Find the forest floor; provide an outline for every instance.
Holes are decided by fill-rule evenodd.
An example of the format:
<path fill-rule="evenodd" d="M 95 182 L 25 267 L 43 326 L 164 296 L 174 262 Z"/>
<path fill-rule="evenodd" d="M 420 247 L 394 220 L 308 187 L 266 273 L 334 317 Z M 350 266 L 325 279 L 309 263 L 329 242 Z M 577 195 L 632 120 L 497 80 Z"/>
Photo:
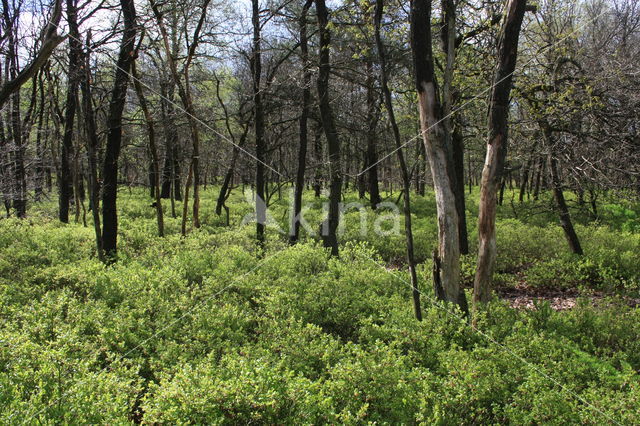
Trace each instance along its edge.
<path fill-rule="evenodd" d="M 30 207 L 28 220 L 0 219 L 0 424 L 31 423 L 54 424 L 100 423 L 281 424 L 636 424 L 640 403 L 640 261 L 640 206 L 621 199 L 602 197 L 597 220 L 567 193 L 585 256 L 569 254 L 548 193 L 538 201 L 499 207 L 497 225 L 498 255 L 495 276 L 497 298 L 474 313 L 473 326 L 451 307 L 440 303 L 433 298 L 430 258 L 438 236 L 433 193 L 414 197 L 412 210 L 423 321 L 415 320 L 405 265 L 404 222 L 389 209 L 352 209 L 342 219 L 340 258 L 331 258 L 315 237 L 303 232 L 300 244 L 291 247 L 281 229 L 287 229 L 288 199 L 275 197 L 268 209 L 274 222 L 268 227 L 264 254 L 259 255 L 255 241 L 255 225 L 242 223 L 254 212 L 249 199 L 237 187 L 229 200 L 231 226 L 214 213 L 217 187 L 201 191 L 201 228 L 180 236 L 180 216 L 173 217 L 165 205 L 165 238 L 158 238 L 155 211 L 145 189 L 124 188 L 119 191 L 118 261 L 107 267 L 97 259 L 90 214 L 86 223 L 61 224 L 56 218 L 56 200 Z M 461 259 L 462 278 L 469 286 L 475 273 L 477 189 L 467 199 L 470 253 Z M 322 201 L 305 193 L 311 230 L 322 221 Z M 346 202 L 358 202 L 357 194 L 347 194 Z"/>
<path fill-rule="evenodd" d="M 537 305 L 543 302 L 549 303 L 552 309 L 556 311 L 560 311 L 575 308 L 579 299 L 585 299 L 595 306 L 603 304 L 609 304 L 611 295 L 603 292 L 594 291 L 587 293 L 572 289 L 555 289 L 531 287 L 525 284 L 514 287 L 501 287 L 495 288 L 496 295 L 501 299 L 507 301 L 512 308 L 517 309 L 537 309 Z M 640 298 L 636 298 L 624 296 L 620 296 L 622 302 L 631 307 L 636 307 L 640 306 Z"/>

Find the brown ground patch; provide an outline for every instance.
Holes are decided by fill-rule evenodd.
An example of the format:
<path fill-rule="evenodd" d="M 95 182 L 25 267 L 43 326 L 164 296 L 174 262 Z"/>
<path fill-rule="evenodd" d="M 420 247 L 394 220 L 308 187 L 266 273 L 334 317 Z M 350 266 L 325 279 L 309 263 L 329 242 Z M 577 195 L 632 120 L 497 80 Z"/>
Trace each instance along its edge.
<path fill-rule="evenodd" d="M 571 309 L 575 307 L 578 298 L 588 299 L 595 305 L 602 304 L 604 299 L 610 295 L 600 292 L 593 292 L 589 294 L 581 293 L 573 289 L 559 289 L 539 288 L 529 287 L 520 283 L 517 287 L 509 287 L 497 288 L 495 291 L 500 298 L 509 302 L 510 306 L 517 309 L 536 309 L 535 302 L 548 301 L 552 309 L 559 311 Z M 624 297 L 624 302 L 630 306 L 635 307 L 640 306 L 640 299 Z"/>

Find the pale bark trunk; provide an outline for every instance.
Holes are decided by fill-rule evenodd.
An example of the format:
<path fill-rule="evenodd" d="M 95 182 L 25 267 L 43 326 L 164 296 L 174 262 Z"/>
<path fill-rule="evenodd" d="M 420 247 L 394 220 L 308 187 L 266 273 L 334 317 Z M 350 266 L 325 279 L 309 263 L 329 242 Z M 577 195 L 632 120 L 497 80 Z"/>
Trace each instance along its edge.
<path fill-rule="evenodd" d="M 503 176 L 504 162 L 507 150 L 509 100 L 513 73 L 515 69 L 519 36 L 526 5 L 526 0 L 509 0 L 502 26 L 498 47 L 498 58 L 490 104 L 489 119 L 488 127 L 489 131 L 485 161 L 482 174 L 478 224 L 479 242 L 478 260 L 474 283 L 474 303 L 489 301 L 492 279 L 496 256 L 496 237 L 495 228 L 497 195 Z"/>
<path fill-rule="evenodd" d="M 434 277 L 435 293 L 443 300 L 457 304 L 464 310 L 467 301 L 460 285 L 460 260 L 458 218 L 452 175 L 452 148 L 446 142 L 445 132 L 441 124 L 442 113 L 435 76 L 430 22 L 431 14 L 431 0 L 414 0 L 411 5 L 411 40 L 418 98 L 421 129 L 426 153 L 431 169 L 436 201 L 438 224 L 438 244 L 437 257 L 440 265 L 438 276 Z"/>

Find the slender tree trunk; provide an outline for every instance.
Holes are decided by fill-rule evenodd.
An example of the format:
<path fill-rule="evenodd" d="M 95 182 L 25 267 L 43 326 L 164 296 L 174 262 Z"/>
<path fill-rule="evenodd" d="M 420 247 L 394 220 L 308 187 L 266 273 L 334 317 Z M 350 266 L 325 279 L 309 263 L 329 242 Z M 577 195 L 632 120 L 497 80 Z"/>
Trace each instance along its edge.
<path fill-rule="evenodd" d="M 330 182 L 330 190 L 328 216 L 322 226 L 322 234 L 324 246 L 331 248 L 331 254 L 336 257 L 339 253 L 337 234 L 337 230 L 339 223 L 339 204 L 342 186 L 342 174 L 340 158 L 340 144 L 329 97 L 330 53 L 330 41 L 329 16 L 325 0 L 316 0 L 316 7 L 320 38 L 319 49 L 319 66 L 317 82 L 320 115 L 322 124 L 327 141 L 328 151 Z"/>
<path fill-rule="evenodd" d="M 157 216 L 158 236 L 164 237 L 164 222 L 162 204 L 162 200 L 160 194 L 160 177 L 158 172 L 159 168 L 159 163 L 153 118 L 149 110 L 137 70 L 135 59 L 131 64 L 131 72 L 133 83 L 146 123 L 149 142 L 149 149 L 152 161 L 151 165 L 153 170 L 152 177 L 152 192 L 155 198 L 155 205 Z"/>
<path fill-rule="evenodd" d="M 403 186 L 403 194 L 405 226 L 406 252 L 413 298 L 415 315 L 418 320 L 422 320 L 422 316 L 420 302 L 420 292 L 418 288 L 418 282 L 414 252 L 414 243 L 412 231 L 410 192 L 410 177 L 403 153 L 400 133 L 393 108 L 392 95 L 388 85 L 385 50 L 381 35 L 381 24 L 384 6 L 384 0 L 376 0 L 376 5 L 374 17 L 375 38 L 380 68 L 381 87 L 383 92 L 384 100 L 392 130 L 397 151 L 397 156 L 401 171 Z"/>
<path fill-rule="evenodd" d="M 450 178 L 454 184 L 454 189 L 458 219 L 460 254 L 469 254 L 466 219 L 464 181 L 464 145 L 462 135 L 458 127 L 454 128 L 452 116 L 454 98 L 453 93 L 453 77 L 455 58 L 456 20 L 456 6 L 454 0 L 443 0 L 442 4 L 444 25 L 441 31 L 443 49 L 446 55 L 446 63 L 443 82 L 443 126 L 445 130 L 445 137 L 451 141 L 446 143 L 451 145 L 453 158 L 453 174 Z"/>
<path fill-rule="evenodd" d="M 559 219 L 570 249 L 572 253 L 579 255 L 584 254 L 578 237 L 572 222 L 571 217 L 564 195 L 556 157 L 554 154 L 554 144 L 552 131 L 548 123 L 541 123 L 542 131 L 548 152 L 549 168 L 552 189 L 559 213 Z"/>
<path fill-rule="evenodd" d="M 17 218 L 25 218 L 27 205 L 26 194 L 27 190 L 26 185 L 26 172 L 24 162 L 24 156 L 26 147 L 27 139 L 23 137 L 23 133 L 20 110 L 20 96 L 18 90 L 12 96 L 12 114 L 13 140 L 15 145 L 14 156 L 14 175 L 13 206 L 16 212 Z"/>
<path fill-rule="evenodd" d="M 59 199 L 59 220 L 64 223 L 68 223 L 69 219 L 69 206 L 73 190 L 74 173 L 72 168 L 71 161 L 74 155 L 73 148 L 73 139 L 75 118 L 77 106 L 78 92 L 78 74 L 80 67 L 80 61 L 82 50 L 77 21 L 76 0 L 66 0 L 67 16 L 67 21 L 69 28 L 69 49 L 68 58 L 69 62 L 68 81 L 64 123 L 64 131 L 61 149 L 60 164 Z"/>
<path fill-rule="evenodd" d="M 550 172 L 554 196 L 556 202 L 559 210 L 559 214 L 560 224 L 563 230 L 571 252 L 578 255 L 583 255 L 584 253 L 572 222 L 568 207 L 564 196 L 561 182 L 558 173 L 557 160 L 550 152 L 549 157 Z"/>
<path fill-rule="evenodd" d="M 539 195 L 541 186 L 541 181 L 545 171 L 545 162 L 541 157 L 538 162 L 538 168 L 537 175 L 535 180 L 535 184 L 533 192 L 533 198 L 535 202 L 539 199 Z"/>
<path fill-rule="evenodd" d="M 261 85 L 262 64 L 261 55 L 261 32 L 259 0 L 252 0 L 253 47 L 250 66 L 252 75 L 253 89 L 254 113 L 254 126 L 256 158 L 255 201 L 256 223 L 256 237 L 260 248 L 264 248 L 265 236 L 266 212 L 265 183 L 265 175 L 264 166 L 266 151 L 264 113 L 262 100 Z"/>
<path fill-rule="evenodd" d="M 136 12 L 133 0 L 120 0 L 124 25 L 124 30 L 116 66 L 114 85 L 112 92 L 107 122 L 107 141 L 103 169 L 103 195 L 102 199 L 103 227 L 103 250 L 109 262 L 115 261 L 117 253 L 117 232 L 118 228 L 117 207 L 118 161 L 120 153 L 122 136 L 122 118 L 125 102 L 131 64 L 133 60 L 136 32 Z"/>
<path fill-rule="evenodd" d="M 44 176 L 43 158 L 44 154 L 44 149 L 47 137 L 45 135 L 43 141 L 43 134 L 48 131 L 48 120 L 45 120 L 45 113 L 46 109 L 45 96 L 43 77 L 42 71 L 38 76 L 38 85 L 40 96 L 40 108 L 38 114 L 38 118 L 36 140 L 36 155 L 35 164 L 34 187 L 34 201 L 39 202 L 43 196 Z"/>
<path fill-rule="evenodd" d="M 8 165 L 9 161 L 9 156 L 7 151 L 6 153 L 7 144 L 6 135 L 5 137 L 4 120 L 1 113 L 0 115 L 0 189 L 2 196 L 7 218 L 9 218 L 11 213 L 10 206 L 10 192 L 8 174 L 9 169 Z M 1 75 L 1 69 L 0 71 L 0 77 Z"/>
<path fill-rule="evenodd" d="M 366 167 L 368 167 L 367 176 L 368 180 L 367 184 L 370 196 L 370 204 L 372 209 L 375 210 L 381 201 L 379 186 L 378 171 L 377 134 L 377 125 L 379 118 L 379 113 L 377 95 L 374 88 L 375 80 L 373 66 L 373 62 L 367 59 L 366 66 L 366 84 L 367 122 L 367 138 Z"/>
<path fill-rule="evenodd" d="M 435 192 L 439 232 L 437 258 L 440 267 L 434 278 L 435 294 L 445 301 L 456 303 L 466 313 L 466 298 L 460 283 L 460 264 L 459 225 L 455 195 L 455 184 L 452 180 L 453 172 L 453 162 L 452 147 L 448 145 L 445 131 L 441 125 L 442 113 L 435 77 L 431 29 L 431 0 L 412 0 L 410 22 L 411 30 L 411 43 L 420 116 L 420 123 L 427 157 L 429 161 Z"/>
<path fill-rule="evenodd" d="M 24 152 L 27 140 L 23 136 L 22 122 L 20 110 L 21 98 L 19 89 L 22 83 L 13 90 L 6 92 L 6 98 L 0 96 L 0 108 L 4 103 L 5 99 L 11 99 L 11 105 L 7 112 L 7 127 L 8 139 L 13 142 L 13 159 L 8 151 L 7 156 L 13 165 L 6 168 L 6 174 L 10 176 L 11 198 L 17 217 L 22 218 L 26 217 L 26 179 L 24 163 Z M 16 36 L 17 32 L 13 25 L 13 20 L 9 13 L 9 7 L 7 2 L 3 0 L 3 15 L 5 23 L 4 30 L 7 37 L 6 74 L 6 81 L 2 88 L 7 87 L 10 82 L 19 80 L 19 66 L 18 43 Z"/>
<path fill-rule="evenodd" d="M 47 61 L 57 46 L 63 41 L 65 37 L 57 35 L 57 31 L 62 12 L 62 0 L 55 0 L 52 9 L 51 17 L 49 22 L 42 32 L 42 40 L 33 60 L 19 72 L 17 66 L 13 67 L 11 72 L 0 87 L 0 109 L 21 87 L 25 83 L 36 74 Z M 2 0 L 3 17 L 5 22 L 4 30 L 5 34 L 9 34 L 8 40 L 9 48 L 7 57 L 15 59 L 17 51 L 15 41 L 15 26 L 14 28 L 15 17 L 10 16 L 10 8 L 8 0 Z"/>
<path fill-rule="evenodd" d="M 321 137 L 322 131 L 322 127 L 320 123 L 316 121 L 314 128 L 314 155 L 316 166 L 314 176 L 314 182 L 313 186 L 315 198 L 319 198 L 321 194 L 322 186 L 322 175 L 323 163 L 322 144 Z"/>
<path fill-rule="evenodd" d="M 528 159 L 522 174 L 519 192 L 519 203 L 524 203 L 524 197 L 526 192 L 527 186 L 529 183 L 529 175 L 533 162 L 533 155 Z"/>
<path fill-rule="evenodd" d="M 512 76 L 516 65 L 519 34 L 526 6 L 526 0 L 509 0 L 504 17 L 498 45 L 498 56 L 490 104 L 488 128 L 489 132 L 486 157 L 482 174 L 480 198 L 478 228 L 479 238 L 479 248 L 477 268 L 474 283 L 474 303 L 489 301 L 496 254 L 496 242 L 495 227 L 497 196 L 498 189 L 503 179 L 504 162 L 507 150 L 509 101 L 512 82 Z"/>
<path fill-rule="evenodd" d="M 203 27 L 206 16 L 207 10 L 210 0 L 204 0 L 203 4 L 200 9 L 201 14 L 193 34 L 183 69 L 184 79 L 184 85 L 182 82 L 178 73 L 177 67 L 170 47 L 168 35 L 163 22 L 163 16 L 154 0 L 151 0 L 151 6 L 160 30 L 171 73 L 186 113 L 191 133 L 192 145 L 192 157 L 191 162 L 192 166 L 194 191 L 193 196 L 193 225 L 196 229 L 200 227 L 199 214 L 199 205 L 200 199 L 199 194 L 200 178 L 199 165 L 200 155 L 199 151 L 200 139 L 200 134 L 192 98 L 190 86 L 189 72 L 189 68 L 199 42 L 200 33 Z"/>
<path fill-rule="evenodd" d="M 310 111 L 311 95 L 311 73 L 309 61 L 307 30 L 307 14 L 313 0 L 307 0 L 303 7 L 299 21 L 300 31 L 300 40 L 301 58 L 303 70 L 302 110 L 299 122 L 299 145 L 293 209 L 290 227 L 290 236 L 289 240 L 291 244 L 295 244 L 299 240 L 300 224 L 300 220 L 299 216 L 302 208 L 302 198 L 304 190 L 308 136 L 308 119 Z"/>
<path fill-rule="evenodd" d="M 97 154 L 99 142 L 98 143 L 97 129 L 92 101 L 91 90 L 90 49 L 91 32 L 89 31 L 87 35 L 86 46 L 86 51 L 84 59 L 84 75 L 81 81 L 81 86 L 83 105 L 83 112 L 87 136 L 87 148 L 89 172 L 89 187 L 90 205 L 93 218 L 97 252 L 99 259 L 103 260 L 103 247 L 102 240 L 101 223 L 99 211 L 99 202 L 100 184 L 98 180 L 98 175 Z"/>
<path fill-rule="evenodd" d="M 185 186 L 184 196 L 182 217 L 181 230 L 181 234 L 183 237 L 186 236 L 186 225 L 188 212 L 189 190 L 192 182 L 193 176 L 193 163 L 191 163 L 189 169 L 187 179 Z"/>

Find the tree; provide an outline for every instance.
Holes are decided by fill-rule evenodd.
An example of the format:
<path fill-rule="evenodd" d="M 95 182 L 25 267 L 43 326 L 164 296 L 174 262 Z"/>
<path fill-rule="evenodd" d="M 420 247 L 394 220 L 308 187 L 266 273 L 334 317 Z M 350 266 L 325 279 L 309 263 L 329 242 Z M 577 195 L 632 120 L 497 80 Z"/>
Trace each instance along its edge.
<path fill-rule="evenodd" d="M 384 0 L 376 0 L 374 16 L 374 22 L 376 46 L 380 68 L 380 77 L 384 100 L 395 143 L 397 156 L 400 167 L 403 184 L 403 201 L 405 224 L 405 231 L 407 262 L 409 270 L 412 289 L 412 293 L 416 318 L 420 321 L 422 317 L 420 302 L 420 293 L 418 287 L 418 280 L 416 270 L 411 212 L 410 189 L 410 176 L 403 152 L 400 132 L 395 115 L 392 99 L 392 94 L 388 84 L 387 67 L 387 60 L 384 46 L 381 35 L 381 26 L 384 8 Z"/>
<path fill-rule="evenodd" d="M 498 43 L 498 54 L 490 101 L 488 128 L 487 153 L 482 174 L 478 224 L 479 242 L 478 262 L 474 282 L 474 302 L 486 302 L 490 297 L 490 292 L 492 277 L 496 256 L 496 239 L 495 226 L 497 199 L 497 192 L 502 181 L 505 159 L 507 152 L 508 130 L 508 117 L 512 79 L 516 64 L 520 31 L 526 7 L 526 0 L 509 0 L 506 7 Z"/>
<path fill-rule="evenodd" d="M 311 95 L 311 74 L 308 49 L 307 22 L 307 17 L 308 11 L 314 0 L 307 0 L 303 6 L 299 19 L 300 45 L 303 77 L 302 82 L 303 86 L 302 91 L 302 109 L 299 121 L 299 143 L 297 167 L 296 178 L 294 186 L 294 199 L 292 221 L 290 228 L 290 235 L 289 239 L 292 244 L 298 241 L 300 226 L 300 220 L 299 216 L 302 208 L 302 197 L 304 189 L 305 181 L 306 162 L 308 139 L 308 120 L 310 111 Z"/>
<path fill-rule="evenodd" d="M 162 201 L 160 194 L 160 185 L 159 162 L 157 149 L 155 128 L 154 121 L 148 106 L 137 69 L 135 59 L 131 64 L 131 74 L 135 91 L 137 95 L 141 109 L 143 112 L 147 129 L 147 134 L 149 142 L 149 149 L 152 161 L 152 174 L 153 178 L 151 183 L 155 200 L 154 204 L 156 209 L 157 222 L 158 228 L 158 236 L 164 237 L 164 223 Z"/>
<path fill-rule="evenodd" d="M 71 159 L 73 155 L 73 147 L 74 125 L 76 116 L 80 67 L 82 51 L 82 42 L 80 39 L 77 20 L 77 0 L 66 0 L 67 23 L 69 27 L 68 74 L 67 83 L 67 92 L 65 109 L 63 138 L 61 148 L 60 163 L 59 194 L 59 220 L 64 223 L 67 223 L 69 219 L 69 206 L 73 190 L 72 182 L 73 176 L 77 171 L 72 170 Z"/>
<path fill-rule="evenodd" d="M 460 283 L 460 265 L 459 228 L 455 194 L 452 147 L 448 144 L 442 124 L 442 112 L 434 68 L 431 28 L 431 0 L 413 0 L 411 4 L 410 29 L 415 78 L 415 86 L 417 90 L 421 132 L 432 175 L 436 201 L 438 224 L 438 248 L 434 256 L 434 278 L 435 294 L 439 299 L 457 304 L 463 312 L 467 312 L 466 297 Z"/>
<path fill-rule="evenodd" d="M 331 248 L 331 254 L 336 257 L 339 253 L 337 234 L 337 230 L 339 223 L 340 209 L 339 204 L 342 188 L 342 174 L 340 158 L 340 143 L 329 98 L 329 87 L 331 38 L 329 26 L 329 14 L 324 0 L 316 0 L 316 8 L 319 31 L 319 65 L 317 81 L 317 86 L 320 118 L 327 142 L 330 180 L 330 189 L 328 215 L 322 226 L 322 234 L 324 246 Z"/>
<path fill-rule="evenodd" d="M 118 159 L 120 154 L 122 137 L 122 118 L 125 102 L 130 70 L 134 57 L 136 30 L 136 12 L 133 0 L 120 0 L 124 28 L 116 66 L 114 84 L 111 94 L 111 101 L 109 107 L 107 122 L 107 138 L 103 168 L 103 189 L 102 198 L 103 230 L 102 234 L 103 250 L 108 261 L 115 261 L 117 253 L 117 236 L 118 226 L 117 207 Z"/>
<path fill-rule="evenodd" d="M 86 51 L 84 54 L 83 74 L 81 77 L 80 84 L 82 95 L 82 105 L 87 137 L 86 145 L 87 150 L 89 174 L 89 188 L 90 206 L 92 214 L 96 239 L 96 248 L 99 259 L 103 260 L 103 247 L 101 225 L 99 210 L 100 188 L 100 184 L 98 178 L 98 166 L 97 153 L 99 144 L 97 132 L 97 127 L 92 99 L 91 88 L 90 52 L 91 42 L 91 32 L 89 31 L 86 38 Z"/>
<path fill-rule="evenodd" d="M 16 71 L 11 78 L 4 82 L 0 88 L 0 109 L 7 102 L 12 94 L 19 90 L 21 86 L 29 80 L 47 61 L 57 46 L 63 41 L 65 37 L 58 35 L 57 31 L 59 22 L 62 14 L 62 0 L 55 0 L 52 9 L 51 18 L 42 33 L 42 38 L 40 46 L 32 61 L 19 72 Z M 5 21 L 5 31 L 10 34 L 10 38 L 14 37 L 13 33 L 15 30 L 12 25 L 16 18 L 10 16 L 10 8 L 7 0 L 3 0 L 3 17 Z M 9 41 L 10 46 L 15 44 Z"/>
<path fill-rule="evenodd" d="M 192 156 L 190 169 L 193 176 L 194 195 L 193 204 L 193 227 L 200 228 L 199 213 L 199 207 L 200 199 L 199 195 L 200 177 L 200 170 L 199 166 L 200 156 L 200 132 L 192 97 L 191 93 L 189 69 L 200 41 L 200 35 L 204 25 L 210 0 L 204 0 L 201 8 L 201 12 L 192 36 L 188 49 L 184 65 L 182 70 L 183 82 L 178 71 L 176 60 L 173 56 L 168 34 L 164 25 L 163 14 L 160 10 L 158 4 L 153 0 L 149 0 L 161 33 L 162 41 L 170 71 L 173 79 L 173 83 L 177 86 L 179 95 L 186 113 L 191 133 L 192 143 Z M 187 193 L 185 190 L 185 197 L 183 207 L 183 221 L 182 228 L 185 229 L 186 223 L 186 214 L 188 207 L 188 200 Z"/>
<path fill-rule="evenodd" d="M 254 129 L 256 161 L 255 196 L 256 228 L 256 237 L 260 248 L 264 248 L 266 216 L 265 177 L 265 172 L 264 168 L 266 151 L 265 131 L 262 89 L 262 74 L 261 29 L 259 0 L 252 0 L 252 16 L 253 40 L 250 64 L 252 80 L 252 92 L 254 107 Z"/>

